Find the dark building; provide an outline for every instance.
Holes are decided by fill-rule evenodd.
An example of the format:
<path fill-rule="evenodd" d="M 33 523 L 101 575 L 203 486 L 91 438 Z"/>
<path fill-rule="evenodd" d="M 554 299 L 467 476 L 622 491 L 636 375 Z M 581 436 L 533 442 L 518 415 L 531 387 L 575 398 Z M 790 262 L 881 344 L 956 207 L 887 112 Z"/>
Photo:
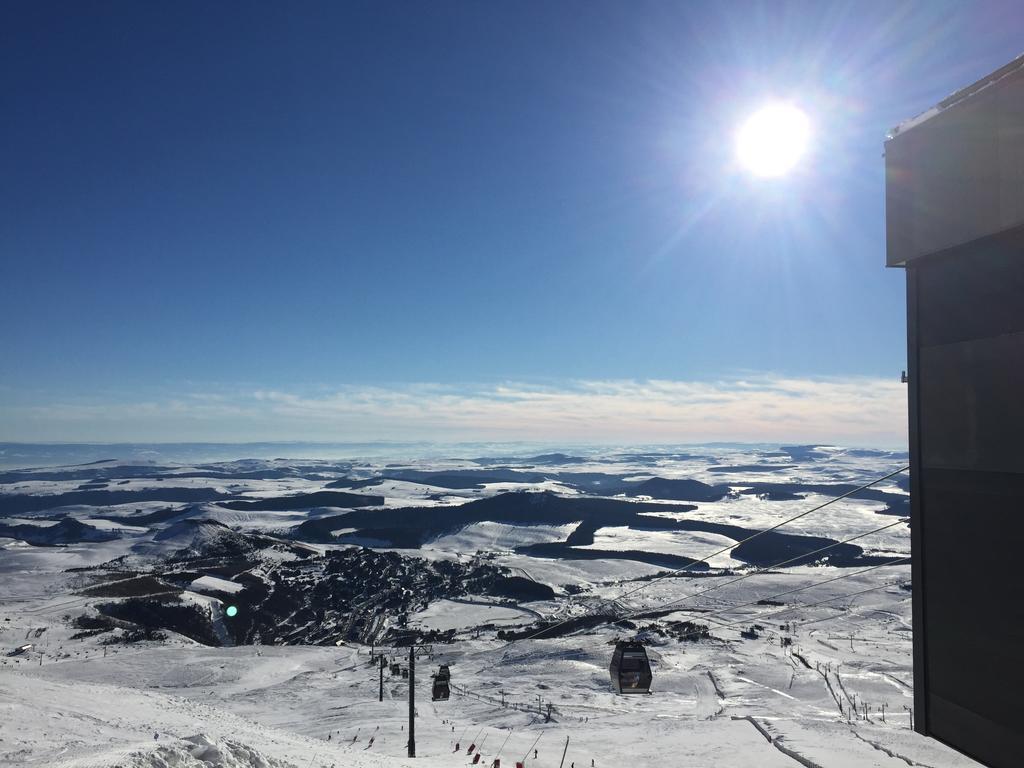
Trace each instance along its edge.
<path fill-rule="evenodd" d="M 1024 57 L 955 94 L 924 115 L 897 128 L 886 144 L 887 264 L 906 269 L 907 293 L 915 705 L 915 728 L 987 764 L 1001 768 L 1024 766 L 1024 590 L 1024 496 Z"/>

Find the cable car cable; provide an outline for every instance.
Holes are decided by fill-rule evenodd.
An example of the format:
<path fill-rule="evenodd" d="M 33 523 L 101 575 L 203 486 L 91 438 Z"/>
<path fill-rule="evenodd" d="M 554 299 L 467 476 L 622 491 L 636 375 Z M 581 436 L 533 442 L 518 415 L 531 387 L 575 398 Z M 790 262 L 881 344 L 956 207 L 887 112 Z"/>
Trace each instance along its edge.
<path fill-rule="evenodd" d="M 907 465 L 805 511 L 786 519 L 766 529 L 756 532 L 750 536 L 729 545 L 699 560 L 694 561 L 682 567 L 653 578 L 648 582 L 626 591 L 614 598 L 603 600 L 595 609 L 581 616 L 568 618 L 548 627 L 544 627 L 529 635 L 509 641 L 505 647 L 520 640 L 529 640 L 571 622 L 593 615 L 593 611 L 642 591 L 657 581 L 677 575 L 699 564 L 704 563 L 717 556 L 822 509 L 836 502 L 851 496 L 910 469 Z"/>
<path fill-rule="evenodd" d="M 770 566 L 765 566 L 745 574 L 735 579 L 671 601 L 668 605 L 679 603 L 717 590 L 786 565 L 826 551 L 836 547 L 880 532 L 905 523 L 906 519 L 901 519 L 895 522 L 849 538 L 842 541 L 838 541 L 814 551 L 798 555 Z M 641 612 L 647 612 L 639 610 L 622 618 L 628 618 Z"/>
<path fill-rule="evenodd" d="M 901 586 L 907 582 L 895 581 L 850 593 L 835 596 L 814 602 L 788 606 L 779 610 L 756 616 L 756 620 L 762 620 L 797 610 L 815 607 L 823 604 L 857 596 L 870 592 L 897 586 Z M 751 621 L 751 617 L 744 617 L 720 626 L 725 628 Z M 850 609 L 844 609 L 842 613 L 828 617 L 822 621 L 835 619 L 844 614 L 848 613 Z"/>
<path fill-rule="evenodd" d="M 813 583 L 721 609 L 701 615 L 701 619 L 724 615 L 740 608 L 746 607 L 757 604 L 763 600 L 771 600 L 856 576 L 881 568 L 893 565 L 909 563 L 910 557 L 881 564 Z M 812 607 L 821 603 L 813 603 L 788 606 L 784 610 L 744 617 L 719 625 L 714 628 L 724 628 L 740 623 L 754 621 L 804 607 Z M 680 639 L 702 634 L 704 630 L 697 630 L 677 637 Z M 833 599 L 839 599 L 844 596 L 837 596 L 820 602 L 827 602 Z M 875 587 L 865 591 L 882 588 L 893 584 L 887 584 L 880 587 Z M 672 604 L 667 602 L 662 608 Z M 861 593 L 851 593 L 855 595 Z"/>
<path fill-rule="evenodd" d="M 773 526 L 755 533 L 748 537 L 723 548 L 706 557 L 663 575 L 656 577 L 650 581 L 618 596 L 615 602 L 645 589 L 656 581 L 666 578 L 689 569 L 695 564 L 704 563 L 717 556 L 793 522 L 821 509 L 879 483 L 909 469 L 908 465 L 839 496 L 833 498 L 819 505 L 780 522 Z"/>
<path fill-rule="evenodd" d="M 700 613 L 701 618 L 708 618 L 724 614 L 736 609 L 755 604 L 763 600 L 771 600 L 833 582 L 842 580 L 885 567 L 910 562 L 910 558 L 908 557 L 872 566 L 856 571 L 788 590 L 750 601 L 726 607 L 707 613 Z M 663 610 L 667 607 L 674 605 L 677 601 L 670 601 L 659 606 L 656 610 Z M 649 610 L 638 611 L 623 618 L 636 618 Z"/>

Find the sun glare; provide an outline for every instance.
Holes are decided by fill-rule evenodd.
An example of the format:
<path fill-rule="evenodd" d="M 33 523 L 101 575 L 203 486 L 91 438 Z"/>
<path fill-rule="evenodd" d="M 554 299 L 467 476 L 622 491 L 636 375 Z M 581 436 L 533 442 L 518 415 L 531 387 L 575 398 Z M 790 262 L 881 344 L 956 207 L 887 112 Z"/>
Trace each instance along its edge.
<path fill-rule="evenodd" d="M 736 137 L 737 156 L 742 166 L 755 175 L 765 177 L 783 176 L 796 165 L 806 150 L 810 134 L 810 122 L 806 114 L 797 107 L 787 104 L 773 104 L 763 108 L 749 117 L 739 130 Z"/>

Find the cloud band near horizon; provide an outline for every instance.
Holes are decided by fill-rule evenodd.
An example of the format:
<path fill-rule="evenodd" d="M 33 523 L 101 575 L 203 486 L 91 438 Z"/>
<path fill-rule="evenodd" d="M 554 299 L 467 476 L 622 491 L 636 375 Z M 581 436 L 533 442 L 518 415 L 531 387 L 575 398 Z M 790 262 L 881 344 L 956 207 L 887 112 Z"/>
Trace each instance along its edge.
<path fill-rule="evenodd" d="M 902 448 L 907 440 L 906 386 L 894 381 L 870 377 L 802 378 L 760 375 L 719 381 L 620 380 L 572 381 L 557 385 L 540 385 L 517 382 L 461 387 L 438 384 L 338 387 L 313 393 L 252 388 L 213 392 L 191 392 L 135 400 L 113 399 L 0 406 L 0 440 L 30 442 L 221 442 L 291 440 L 326 441 L 375 440 L 601 442 L 633 443 L 726 441 L 827 443 Z"/>

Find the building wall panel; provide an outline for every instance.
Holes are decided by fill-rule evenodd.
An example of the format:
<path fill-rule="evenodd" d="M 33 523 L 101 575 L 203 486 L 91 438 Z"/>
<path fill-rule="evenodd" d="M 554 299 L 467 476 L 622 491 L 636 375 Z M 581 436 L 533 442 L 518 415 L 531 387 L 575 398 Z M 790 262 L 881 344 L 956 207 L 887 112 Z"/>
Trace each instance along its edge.
<path fill-rule="evenodd" d="M 1017 767 L 1024 742 L 1015 727 L 1022 709 L 1016 694 L 1024 685 L 1024 670 L 1017 661 L 1024 644 L 1024 603 L 1019 566 L 1024 549 L 1024 289 L 1024 230 L 990 237 L 908 264 L 908 354 L 911 361 L 911 445 L 915 624 L 915 695 L 918 729 L 996 768 Z"/>

